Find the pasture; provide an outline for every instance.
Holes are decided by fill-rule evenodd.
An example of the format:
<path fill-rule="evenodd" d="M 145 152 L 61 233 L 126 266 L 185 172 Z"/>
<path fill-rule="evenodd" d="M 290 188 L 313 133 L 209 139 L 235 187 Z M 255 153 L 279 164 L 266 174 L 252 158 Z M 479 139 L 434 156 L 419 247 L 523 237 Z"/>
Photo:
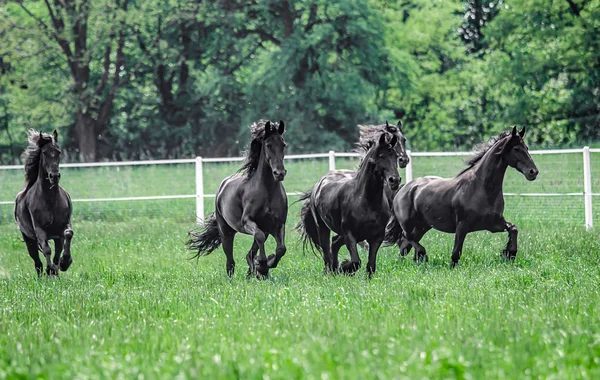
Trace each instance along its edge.
<path fill-rule="evenodd" d="M 299 204 L 291 206 L 288 223 L 287 254 L 266 281 L 245 278 L 246 265 L 244 257 L 251 243 L 249 236 L 235 240 L 236 274 L 231 280 L 225 273 L 225 258 L 221 249 L 197 261 L 189 261 L 183 244 L 194 223 L 194 200 L 74 203 L 73 266 L 58 279 L 38 278 L 12 219 L 10 204 L 1 206 L 0 230 L 0 377 L 69 377 L 92 378 L 116 377 L 291 378 L 382 378 L 449 377 L 453 378 L 514 377 L 597 378 L 600 374 L 600 233 L 584 231 L 582 196 L 561 197 L 506 197 L 506 217 L 519 226 L 519 252 L 515 263 L 503 261 L 500 253 L 507 240 L 506 234 L 477 233 L 468 236 L 460 264 L 454 271 L 448 267 L 454 236 L 431 231 L 423 240 L 431 261 L 418 265 L 408 258 L 399 258 L 394 247 L 380 251 L 377 272 L 369 282 L 364 271 L 366 256 L 362 251 L 363 266 L 355 277 L 322 275 L 322 260 L 302 250 L 298 234 L 291 229 L 298 219 Z M 171 165 L 133 168 L 62 169 L 62 184 L 74 198 L 184 194 L 194 194 L 193 165 Z M 580 155 L 533 156 L 542 174 L 531 184 L 512 169 L 507 172 L 505 192 L 578 192 L 583 186 Z M 284 183 L 288 191 L 306 191 L 328 167 L 326 161 L 305 160 L 286 164 L 289 173 Z M 416 158 L 414 177 L 427 174 L 453 175 L 463 166 L 459 158 Z M 205 191 L 212 194 L 221 179 L 239 167 L 238 163 L 205 165 Z M 21 171 L 1 171 L 0 200 L 12 200 L 22 183 Z M 594 189 L 600 189 L 600 153 L 592 157 Z M 594 198 L 595 224 L 600 224 L 600 202 Z M 338 168 L 355 166 L 356 160 L 338 160 Z M 206 210 L 212 210 L 213 199 L 206 199 Z M 275 245 L 269 238 L 268 250 L 271 254 Z"/>

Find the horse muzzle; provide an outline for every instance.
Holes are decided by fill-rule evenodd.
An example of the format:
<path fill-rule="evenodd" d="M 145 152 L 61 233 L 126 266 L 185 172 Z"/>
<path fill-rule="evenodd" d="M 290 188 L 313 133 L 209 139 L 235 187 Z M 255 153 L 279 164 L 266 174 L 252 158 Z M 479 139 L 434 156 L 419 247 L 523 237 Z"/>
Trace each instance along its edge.
<path fill-rule="evenodd" d="M 284 170 L 273 170 L 273 176 L 276 181 L 283 181 L 286 175 L 287 171 L 288 170 L 282 169 Z"/>
<path fill-rule="evenodd" d="M 398 164 L 400 168 L 405 168 L 408 164 L 410 160 L 408 156 L 403 156 L 398 159 Z"/>
<path fill-rule="evenodd" d="M 532 181 L 536 179 L 539 173 L 539 170 L 536 168 L 531 168 L 529 169 L 524 171 L 523 173 L 528 181 Z"/>
<path fill-rule="evenodd" d="M 400 177 L 396 176 L 392 176 L 387 179 L 388 184 L 391 189 L 395 191 L 396 190 L 399 188 L 400 182 L 401 181 Z"/>
<path fill-rule="evenodd" d="M 56 185 L 59 183 L 61 175 L 59 172 L 55 172 L 57 173 L 49 173 L 48 176 L 49 181 L 51 185 Z"/>

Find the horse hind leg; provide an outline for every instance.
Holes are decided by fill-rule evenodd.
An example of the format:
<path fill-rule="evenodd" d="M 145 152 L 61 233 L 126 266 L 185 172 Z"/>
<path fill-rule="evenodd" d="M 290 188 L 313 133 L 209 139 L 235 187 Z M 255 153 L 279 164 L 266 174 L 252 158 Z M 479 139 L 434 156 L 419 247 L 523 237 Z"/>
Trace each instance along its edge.
<path fill-rule="evenodd" d="M 43 264 L 39 257 L 39 253 L 37 241 L 28 237 L 23 233 L 24 242 L 25 241 L 28 252 L 31 258 L 33 259 L 36 271 L 39 277 L 43 272 Z"/>
<path fill-rule="evenodd" d="M 345 245 L 345 239 L 340 235 L 336 235 L 332 238 L 331 253 L 331 267 L 336 269 L 334 270 L 338 270 L 339 264 L 339 251 L 341 247 Z"/>
<path fill-rule="evenodd" d="M 247 276 L 248 278 L 252 276 L 256 271 L 256 270 L 254 261 L 257 251 L 258 253 L 259 247 L 256 241 L 253 241 L 253 243 L 247 255 L 246 256 L 246 260 L 248 264 L 248 269 Z"/>
<path fill-rule="evenodd" d="M 59 239 L 55 240 L 55 265 L 56 263 L 56 259 L 58 255 L 60 258 L 58 264 L 61 271 L 65 271 L 69 268 L 72 263 L 71 249 L 71 241 L 74 234 L 70 225 L 64 232 L 64 239 Z M 63 256 L 59 256 L 60 252 L 57 245 L 57 240 L 60 240 L 62 244 L 64 241 L 64 251 L 62 255 Z"/>
<path fill-rule="evenodd" d="M 409 231 L 408 233 L 405 229 L 403 232 L 403 240 L 402 244 L 408 247 L 408 251 L 406 253 L 408 254 L 411 246 L 414 247 L 415 251 L 413 258 L 415 262 L 427 262 L 428 258 L 425 247 L 424 247 L 419 243 L 424 235 L 430 228 L 416 226 Z"/>
<path fill-rule="evenodd" d="M 356 238 L 349 232 L 345 236 L 345 240 L 346 246 L 350 253 L 351 261 L 345 260 L 341 263 L 341 270 L 345 273 L 351 275 L 355 273 L 359 269 L 361 265 L 361 261 L 358 254 Z"/>

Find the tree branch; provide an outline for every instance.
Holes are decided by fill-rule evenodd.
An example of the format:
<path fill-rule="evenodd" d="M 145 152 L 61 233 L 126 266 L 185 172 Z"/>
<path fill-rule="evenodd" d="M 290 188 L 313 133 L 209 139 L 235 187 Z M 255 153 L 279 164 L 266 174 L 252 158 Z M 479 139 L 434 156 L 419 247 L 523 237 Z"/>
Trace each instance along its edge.
<path fill-rule="evenodd" d="M 240 31 L 234 34 L 235 37 L 239 38 L 243 38 L 249 36 L 247 35 L 255 34 L 257 35 L 264 40 L 272 42 L 276 45 L 279 46 L 281 45 L 281 41 L 275 37 L 269 34 L 261 28 L 258 28 L 258 29 L 251 30 L 253 29 L 248 29 Z"/>

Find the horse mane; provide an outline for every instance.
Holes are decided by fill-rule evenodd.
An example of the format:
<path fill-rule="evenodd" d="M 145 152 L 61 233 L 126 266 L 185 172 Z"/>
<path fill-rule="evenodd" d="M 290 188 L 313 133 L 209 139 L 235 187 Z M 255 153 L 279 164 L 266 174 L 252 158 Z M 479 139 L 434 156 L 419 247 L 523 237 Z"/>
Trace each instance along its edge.
<path fill-rule="evenodd" d="M 255 173 L 258 167 L 259 160 L 265 135 L 265 125 L 269 120 L 260 119 L 249 126 L 251 133 L 251 142 L 245 158 L 243 166 L 237 171 L 249 177 L 251 177 Z M 272 126 L 275 123 L 271 122 Z"/>
<path fill-rule="evenodd" d="M 53 136 L 49 134 L 39 132 L 31 128 L 28 132 L 28 145 L 23 154 L 25 158 L 25 178 L 26 188 L 30 188 L 34 184 L 38 177 L 40 158 L 42 147 L 49 143 L 55 142 Z"/>
<path fill-rule="evenodd" d="M 357 144 L 355 151 L 361 155 L 361 161 L 358 168 L 360 168 L 366 160 L 368 155 L 374 151 L 381 134 L 385 134 L 386 138 L 390 137 L 390 133 L 384 130 L 379 130 L 377 134 L 375 130 L 372 135 L 368 138 L 361 138 Z M 382 126 L 385 127 L 385 125 Z"/>
<path fill-rule="evenodd" d="M 464 173 L 475 166 L 485 155 L 491 148 L 501 140 L 511 135 L 511 131 L 503 131 L 499 135 L 492 137 L 489 141 L 475 146 L 473 154 L 466 162 L 467 168 L 463 169 L 459 174 L 460 175 Z"/>
<path fill-rule="evenodd" d="M 372 125 L 363 125 L 359 124 L 357 126 L 359 130 L 360 136 L 360 140 L 374 140 L 379 137 L 381 132 L 386 132 L 399 135 L 402 135 L 402 133 L 397 126 L 389 124 L 386 129 L 386 124 Z"/>

